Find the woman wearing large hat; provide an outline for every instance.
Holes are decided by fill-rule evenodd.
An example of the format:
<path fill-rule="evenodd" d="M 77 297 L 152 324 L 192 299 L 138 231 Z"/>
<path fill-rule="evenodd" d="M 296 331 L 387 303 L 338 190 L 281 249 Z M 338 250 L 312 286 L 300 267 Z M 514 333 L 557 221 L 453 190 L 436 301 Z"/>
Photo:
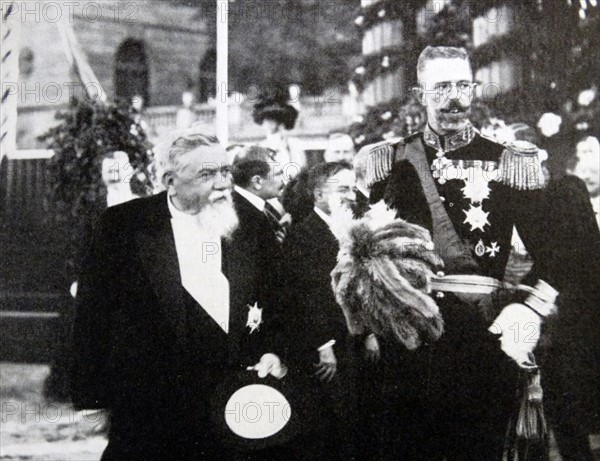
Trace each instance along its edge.
<path fill-rule="evenodd" d="M 253 118 L 256 123 L 264 128 L 266 138 L 259 145 L 270 148 L 277 152 L 276 161 L 284 166 L 284 174 L 289 178 L 295 176 L 306 164 L 305 153 L 299 144 L 299 140 L 288 136 L 288 132 L 294 128 L 299 113 L 297 109 L 289 104 L 288 90 L 284 88 L 274 88 L 263 92 L 253 110 Z M 293 162 L 294 166 L 286 167 Z"/>

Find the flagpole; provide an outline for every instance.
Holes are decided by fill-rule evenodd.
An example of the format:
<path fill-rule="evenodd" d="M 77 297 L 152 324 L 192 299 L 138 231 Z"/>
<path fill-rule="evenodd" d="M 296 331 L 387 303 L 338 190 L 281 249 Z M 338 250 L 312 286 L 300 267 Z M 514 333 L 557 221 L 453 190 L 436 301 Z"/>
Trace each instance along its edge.
<path fill-rule="evenodd" d="M 19 7 L 15 2 L 6 1 L 2 3 L 1 14 L 1 19 L 3 23 L 2 33 L 0 35 L 0 52 L 2 64 L 1 78 L 3 95 L 0 104 L 1 112 L 0 131 L 0 163 L 4 155 L 8 156 L 16 150 L 17 116 L 17 102 L 19 94 L 18 87 L 18 78 L 19 74 L 18 59 L 20 48 L 20 16 L 17 12 Z M 10 195 L 6 194 L 7 200 Z"/>
<path fill-rule="evenodd" d="M 216 33 L 217 37 L 216 50 L 216 123 L 216 134 L 220 141 L 224 146 L 228 146 L 228 90 L 227 92 L 228 84 L 228 0 L 217 0 Z"/>

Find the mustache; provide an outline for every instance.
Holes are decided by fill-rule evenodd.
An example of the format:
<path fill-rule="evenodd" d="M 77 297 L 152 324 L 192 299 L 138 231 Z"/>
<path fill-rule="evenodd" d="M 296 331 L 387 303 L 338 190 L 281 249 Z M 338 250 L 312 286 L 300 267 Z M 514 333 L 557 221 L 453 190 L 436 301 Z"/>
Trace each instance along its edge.
<path fill-rule="evenodd" d="M 465 112 L 467 111 L 469 107 L 468 106 L 464 106 L 459 102 L 455 100 L 451 100 L 446 106 L 441 109 L 441 111 L 446 112 L 450 112 L 454 110 L 461 112 Z"/>
<path fill-rule="evenodd" d="M 209 195 L 209 199 L 210 203 L 214 203 L 218 202 L 222 200 L 229 202 L 232 202 L 232 196 L 230 191 L 226 191 L 222 192 L 218 192 L 220 193 L 214 192 Z"/>

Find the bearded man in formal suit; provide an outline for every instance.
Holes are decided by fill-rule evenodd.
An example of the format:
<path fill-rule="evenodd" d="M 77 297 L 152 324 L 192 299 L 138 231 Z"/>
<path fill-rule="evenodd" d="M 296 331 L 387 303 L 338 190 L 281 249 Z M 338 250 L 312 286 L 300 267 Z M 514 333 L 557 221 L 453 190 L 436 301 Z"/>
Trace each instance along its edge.
<path fill-rule="evenodd" d="M 271 372 L 281 375 L 279 358 L 269 352 L 269 337 L 261 319 L 260 311 L 267 318 L 268 302 L 262 299 L 259 265 L 260 249 L 251 242 L 240 240 L 235 233 L 238 221 L 232 202 L 230 165 L 225 151 L 216 138 L 187 132 L 158 153 L 160 176 L 167 191 L 110 208 L 102 217 L 85 261 L 80 281 L 74 330 L 74 348 L 72 400 L 78 409 L 103 408 L 110 412 L 111 421 L 108 444 L 102 460 L 174 459 L 189 460 L 236 457 L 232 449 L 223 447 L 217 432 L 211 401 L 218 386 L 253 364 L 262 378 Z"/>

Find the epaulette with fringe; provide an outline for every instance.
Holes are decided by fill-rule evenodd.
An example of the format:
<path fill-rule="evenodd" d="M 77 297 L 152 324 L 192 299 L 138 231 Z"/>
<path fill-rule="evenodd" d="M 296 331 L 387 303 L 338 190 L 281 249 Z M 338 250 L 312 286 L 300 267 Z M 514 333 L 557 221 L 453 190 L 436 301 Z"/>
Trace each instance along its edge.
<path fill-rule="evenodd" d="M 385 179 L 389 176 L 391 170 L 394 162 L 396 149 L 399 144 L 404 144 L 404 138 L 394 138 L 365 146 L 361 150 L 367 150 L 366 181 L 369 187 L 376 183 Z"/>
<path fill-rule="evenodd" d="M 499 180 L 506 185 L 519 190 L 533 190 L 543 188 L 545 182 L 541 164 L 538 155 L 538 147 L 530 142 L 518 140 L 504 144 L 504 149 L 501 155 L 499 165 Z"/>

